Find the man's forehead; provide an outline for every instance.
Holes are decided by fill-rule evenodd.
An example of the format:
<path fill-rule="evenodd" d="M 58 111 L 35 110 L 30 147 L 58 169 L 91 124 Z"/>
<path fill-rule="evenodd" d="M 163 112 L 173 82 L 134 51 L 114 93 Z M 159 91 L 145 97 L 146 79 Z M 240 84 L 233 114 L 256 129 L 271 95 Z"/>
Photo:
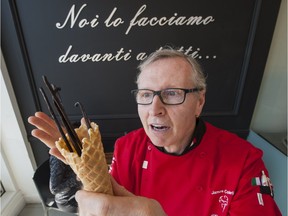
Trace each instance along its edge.
<path fill-rule="evenodd" d="M 141 73 L 138 78 L 138 87 L 141 88 L 163 88 L 180 87 L 182 88 L 193 87 L 191 72 L 192 68 L 187 64 L 183 61 L 175 61 L 171 62 L 169 59 L 162 61 L 153 62 L 156 64 L 151 64 L 143 69 Z"/>

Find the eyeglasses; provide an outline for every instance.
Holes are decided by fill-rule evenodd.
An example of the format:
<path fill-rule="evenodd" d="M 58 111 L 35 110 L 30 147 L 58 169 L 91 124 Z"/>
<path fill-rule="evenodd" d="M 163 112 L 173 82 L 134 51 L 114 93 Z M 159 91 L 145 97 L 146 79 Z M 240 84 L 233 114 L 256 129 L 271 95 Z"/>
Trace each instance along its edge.
<path fill-rule="evenodd" d="M 149 89 L 140 89 L 132 90 L 131 93 L 135 96 L 137 104 L 143 105 L 147 105 L 151 104 L 155 95 L 158 95 L 162 103 L 168 105 L 177 105 L 182 104 L 185 100 L 187 92 L 188 93 L 198 92 L 202 90 L 203 89 L 195 88 L 191 89 L 173 88 L 169 88 L 162 90 L 158 91 L 154 91 Z"/>

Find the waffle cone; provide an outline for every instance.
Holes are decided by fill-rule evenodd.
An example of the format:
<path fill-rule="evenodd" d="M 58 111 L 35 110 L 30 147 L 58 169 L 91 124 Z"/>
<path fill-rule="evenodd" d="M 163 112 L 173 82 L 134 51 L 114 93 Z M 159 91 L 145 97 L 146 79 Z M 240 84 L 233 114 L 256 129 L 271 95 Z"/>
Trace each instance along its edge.
<path fill-rule="evenodd" d="M 98 125 L 93 122 L 91 123 L 91 127 L 88 131 L 86 126 L 82 125 L 75 130 L 78 136 L 82 143 L 82 153 L 80 158 L 77 154 L 76 151 L 72 152 L 69 151 L 63 139 L 61 138 L 56 142 L 56 146 L 61 153 L 65 158 L 67 162 L 81 181 L 83 185 L 83 189 L 89 191 L 108 194 L 113 194 L 112 187 L 110 179 L 110 175 L 108 172 L 108 168 L 103 147 L 101 139 L 101 136 Z"/>

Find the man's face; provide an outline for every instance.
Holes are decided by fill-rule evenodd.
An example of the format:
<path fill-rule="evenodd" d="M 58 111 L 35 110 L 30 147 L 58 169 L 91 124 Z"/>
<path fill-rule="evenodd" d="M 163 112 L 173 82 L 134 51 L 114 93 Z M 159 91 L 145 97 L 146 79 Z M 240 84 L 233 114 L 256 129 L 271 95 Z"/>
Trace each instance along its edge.
<path fill-rule="evenodd" d="M 196 123 L 196 116 L 199 116 L 205 101 L 205 91 L 200 91 L 202 92 L 188 93 L 187 92 L 185 101 L 179 105 L 167 105 L 163 104 L 158 96 L 154 96 L 152 104 L 146 105 L 138 105 L 138 112 L 142 123 L 146 133 L 149 137 L 154 145 L 165 148 L 165 150 L 171 153 L 181 154 L 191 139 Z M 178 57 L 174 58 L 167 58 L 158 60 L 147 66 L 142 71 L 138 80 L 138 89 L 148 89 L 156 91 L 168 88 L 178 88 L 191 89 L 196 87 L 191 80 L 191 72 L 192 68 L 188 62 L 181 58 Z"/>

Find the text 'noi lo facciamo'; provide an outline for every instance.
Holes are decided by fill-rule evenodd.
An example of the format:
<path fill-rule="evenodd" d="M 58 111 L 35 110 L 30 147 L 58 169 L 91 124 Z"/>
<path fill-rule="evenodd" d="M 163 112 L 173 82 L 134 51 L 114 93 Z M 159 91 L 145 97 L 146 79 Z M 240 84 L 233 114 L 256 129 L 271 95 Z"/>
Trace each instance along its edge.
<path fill-rule="evenodd" d="M 138 10 L 132 19 L 130 20 L 129 25 L 126 30 L 125 34 L 128 35 L 132 29 L 132 28 L 137 27 L 144 27 L 148 26 L 152 27 L 157 26 L 163 27 L 168 26 L 194 26 L 207 25 L 215 21 L 214 16 L 205 16 L 207 17 L 199 16 L 180 16 L 175 12 L 173 16 L 167 17 L 166 16 L 160 17 L 155 17 L 157 16 L 151 17 L 143 16 L 144 13 L 148 6 L 144 4 Z M 57 22 L 55 26 L 59 29 L 62 29 L 70 23 L 70 28 L 78 27 L 81 28 L 87 27 L 96 28 L 99 24 L 98 20 L 99 16 L 97 13 L 94 18 L 89 21 L 88 19 L 79 19 L 81 13 L 83 18 L 84 9 L 88 4 L 83 4 L 80 9 L 76 12 L 75 5 L 72 6 L 63 23 Z M 116 12 L 117 14 L 117 7 L 114 8 L 104 22 L 104 24 L 107 28 L 112 27 L 116 28 L 117 27 L 124 24 L 125 22 L 121 17 L 117 17 Z"/>

